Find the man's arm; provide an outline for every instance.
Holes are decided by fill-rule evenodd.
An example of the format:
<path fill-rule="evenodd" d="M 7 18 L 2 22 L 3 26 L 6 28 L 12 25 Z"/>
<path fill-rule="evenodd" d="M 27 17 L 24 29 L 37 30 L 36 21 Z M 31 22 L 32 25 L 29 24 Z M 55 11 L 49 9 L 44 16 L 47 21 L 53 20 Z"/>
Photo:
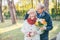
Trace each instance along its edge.
<path fill-rule="evenodd" d="M 46 18 L 47 23 L 46 30 L 44 31 L 48 31 L 52 29 L 53 28 L 52 24 L 52 20 L 49 14 Z"/>
<path fill-rule="evenodd" d="M 24 20 L 26 20 L 28 18 L 29 14 L 26 13 Z"/>

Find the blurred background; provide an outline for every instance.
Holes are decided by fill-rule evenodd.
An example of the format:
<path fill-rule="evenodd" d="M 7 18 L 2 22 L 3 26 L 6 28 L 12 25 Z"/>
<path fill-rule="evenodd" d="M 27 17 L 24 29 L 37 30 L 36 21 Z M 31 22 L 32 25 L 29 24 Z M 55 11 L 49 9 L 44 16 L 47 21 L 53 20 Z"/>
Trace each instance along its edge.
<path fill-rule="evenodd" d="M 56 36 L 60 31 L 60 0 L 0 0 L 0 40 L 23 40 L 24 37 L 22 36 L 24 36 L 20 30 L 20 29 L 22 26 L 24 21 L 24 17 L 26 13 L 30 8 L 34 8 L 35 9 L 37 4 L 39 3 L 43 3 L 46 7 L 46 11 L 49 12 L 50 16 L 51 15 L 53 22 L 53 30 L 50 31 L 49 36 L 49 40 L 54 39 Z"/>

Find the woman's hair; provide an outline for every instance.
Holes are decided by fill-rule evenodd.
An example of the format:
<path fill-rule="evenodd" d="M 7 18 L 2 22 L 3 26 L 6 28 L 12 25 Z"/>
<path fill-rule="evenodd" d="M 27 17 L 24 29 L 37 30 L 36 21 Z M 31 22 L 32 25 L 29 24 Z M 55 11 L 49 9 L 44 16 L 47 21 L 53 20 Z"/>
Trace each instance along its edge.
<path fill-rule="evenodd" d="M 36 11 L 32 8 L 26 13 L 31 14 L 29 13 L 34 12 L 36 15 Z"/>
<path fill-rule="evenodd" d="M 37 15 L 36 11 L 32 8 L 26 13 L 30 14 L 32 12 L 36 13 L 34 14 Z"/>

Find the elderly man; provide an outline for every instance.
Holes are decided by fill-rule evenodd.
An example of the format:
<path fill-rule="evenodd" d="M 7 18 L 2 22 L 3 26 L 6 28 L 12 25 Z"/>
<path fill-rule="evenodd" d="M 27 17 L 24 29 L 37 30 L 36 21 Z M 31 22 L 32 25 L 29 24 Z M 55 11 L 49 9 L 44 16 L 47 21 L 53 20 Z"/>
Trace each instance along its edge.
<path fill-rule="evenodd" d="M 44 30 L 44 33 L 40 35 L 40 39 L 43 40 L 48 40 L 48 36 L 49 32 L 53 27 L 52 25 L 52 21 L 50 16 L 49 13 L 48 13 L 44 10 L 45 8 L 44 4 L 39 3 L 36 8 L 37 18 L 41 18 L 45 19 L 47 23 L 46 27 L 43 28 L 43 27 L 39 29 Z M 29 15 L 28 12 L 25 17 L 25 19 L 27 19 Z"/>

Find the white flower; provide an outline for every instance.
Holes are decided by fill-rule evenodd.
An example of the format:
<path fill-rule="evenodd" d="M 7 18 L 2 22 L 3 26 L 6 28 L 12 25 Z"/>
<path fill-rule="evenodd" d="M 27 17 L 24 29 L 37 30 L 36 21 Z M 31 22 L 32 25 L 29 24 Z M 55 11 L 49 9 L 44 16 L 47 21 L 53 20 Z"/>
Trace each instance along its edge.
<path fill-rule="evenodd" d="M 43 20 L 44 19 L 39 19 L 38 17 L 37 22 L 40 21 L 42 24 Z"/>

